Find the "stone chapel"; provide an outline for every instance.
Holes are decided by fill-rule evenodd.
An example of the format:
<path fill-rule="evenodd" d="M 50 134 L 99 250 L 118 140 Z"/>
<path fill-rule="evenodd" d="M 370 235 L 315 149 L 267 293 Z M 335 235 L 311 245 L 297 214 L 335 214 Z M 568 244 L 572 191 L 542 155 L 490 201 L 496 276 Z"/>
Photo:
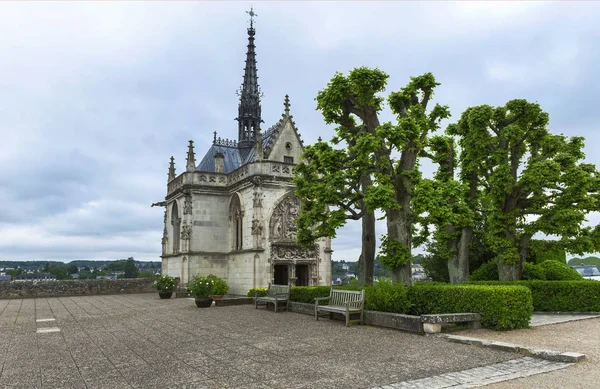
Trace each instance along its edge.
<path fill-rule="evenodd" d="M 243 82 L 239 94 L 240 98 L 237 118 L 238 140 L 223 139 L 215 132 L 212 144 L 199 163 L 196 162 L 193 140 L 189 141 L 185 171 L 177 176 L 173 156 L 169 168 L 166 200 L 156 204 L 165 207 L 162 243 L 162 273 L 178 277 L 184 285 L 195 275 L 213 274 L 226 280 L 230 286 L 230 294 L 246 294 L 250 288 L 265 287 L 270 283 L 304 286 L 315 285 L 329 285 L 331 277 L 331 247 L 329 238 L 319 239 L 314 246 L 306 248 L 296 245 L 296 220 L 302 204 L 294 194 L 293 177 L 295 164 L 299 161 L 304 146 L 290 112 L 289 97 L 285 96 L 283 113 L 280 120 L 265 131 L 261 131 L 261 93 L 258 83 L 255 47 L 255 30 L 252 17 L 256 15 L 250 10 L 250 24 Z"/>

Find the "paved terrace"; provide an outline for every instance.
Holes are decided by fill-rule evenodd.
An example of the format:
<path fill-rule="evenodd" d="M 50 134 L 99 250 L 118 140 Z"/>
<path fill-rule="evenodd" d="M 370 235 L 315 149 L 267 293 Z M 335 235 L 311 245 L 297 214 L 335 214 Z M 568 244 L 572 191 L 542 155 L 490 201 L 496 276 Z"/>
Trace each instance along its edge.
<path fill-rule="evenodd" d="M 453 343 L 434 337 L 426 337 L 387 329 L 365 326 L 345 327 L 341 321 L 315 320 L 310 316 L 287 312 L 275 313 L 250 306 L 238 306 L 198 309 L 191 298 L 160 300 L 156 294 L 74 297 L 13 300 L 0 300 L 0 362 L 1 368 L 0 387 L 5 388 L 238 388 L 372 388 L 460 371 L 520 359 L 514 354 Z"/>

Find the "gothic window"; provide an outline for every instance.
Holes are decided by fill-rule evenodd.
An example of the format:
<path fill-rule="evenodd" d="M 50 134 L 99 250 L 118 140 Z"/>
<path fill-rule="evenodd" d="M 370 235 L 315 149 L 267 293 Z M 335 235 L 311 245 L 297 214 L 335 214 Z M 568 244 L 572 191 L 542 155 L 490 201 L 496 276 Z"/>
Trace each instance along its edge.
<path fill-rule="evenodd" d="M 288 163 L 290 164 L 294 163 L 293 161 L 293 157 L 285 156 L 284 157 L 284 163 Z"/>
<path fill-rule="evenodd" d="M 229 218 L 230 216 L 231 226 L 232 248 L 234 250 L 241 250 L 243 246 L 243 233 L 243 213 L 240 198 L 236 192 L 233 196 L 231 201 L 229 211 L 230 211 Z"/>
<path fill-rule="evenodd" d="M 173 254 L 179 253 L 180 249 L 180 234 L 181 220 L 179 217 L 178 209 L 177 205 L 177 201 L 174 201 L 171 211 L 171 220 L 173 235 Z"/>

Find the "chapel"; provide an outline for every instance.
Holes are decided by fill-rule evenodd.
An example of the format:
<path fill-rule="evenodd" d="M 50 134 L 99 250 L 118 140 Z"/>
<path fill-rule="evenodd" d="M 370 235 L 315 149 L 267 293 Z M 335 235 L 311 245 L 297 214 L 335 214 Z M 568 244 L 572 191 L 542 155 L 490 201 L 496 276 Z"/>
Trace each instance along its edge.
<path fill-rule="evenodd" d="M 255 43 L 254 13 L 250 11 L 250 26 L 247 30 L 248 41 L 243 80 L 240 90 L 237 117 L 237 139 L 230 140 L 214 135 L 212 143 L 202 158 L 197 163 L 193 140 L 189 141 L 185 169 L 180 175 L 176 174 L 174 158 L 171 156 L 168 174 L 167 194 L 164 201 L 155 204 L 165 207 L 162 243 L 162 273 L 180 278 L 182 284 L 187 283 L 193 276 L 213 274 L 226 280 L 230 286 L 229 294 L 246 294 L 250 288 L 265 287 L 270 283 L 304 286 L 328 285 L 331 278 L 331 246 L 329 238 L 319 238 L 314 246 L 303 247 L 296 244 L 296 220 L 302 204 L 294 194 L 293 178 L 295 165 L 299 162 L 304 146 L 290 111 L 289 96 L 285 96 L 283 113 L 280 119 L 266 131 L 261 130 L 261 92 L 258 83 Z"/>

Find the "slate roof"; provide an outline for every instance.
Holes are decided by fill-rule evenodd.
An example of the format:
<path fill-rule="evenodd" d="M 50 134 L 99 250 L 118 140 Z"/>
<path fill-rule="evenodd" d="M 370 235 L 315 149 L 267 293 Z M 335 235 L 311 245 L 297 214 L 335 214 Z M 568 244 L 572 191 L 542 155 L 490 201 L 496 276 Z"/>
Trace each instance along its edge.
<path fill-rule="evenodd" d="M 214 157 L 216 153 L 221 152 L 224 157 L 224 172 L 228 174 L 245 164 L 255 161 L 255 150 L 253 146 L 246 157 L 244 161 L 237 146 L 227 146 L 216 144 L 214 142 L 198 165 L 195 171 L 210 172 L 215 172 L 215 164 Z M 266 152 L 267 148 L 275 139 L 282 121 L 279 122 L 263 133 L 263 151 Z"/>

